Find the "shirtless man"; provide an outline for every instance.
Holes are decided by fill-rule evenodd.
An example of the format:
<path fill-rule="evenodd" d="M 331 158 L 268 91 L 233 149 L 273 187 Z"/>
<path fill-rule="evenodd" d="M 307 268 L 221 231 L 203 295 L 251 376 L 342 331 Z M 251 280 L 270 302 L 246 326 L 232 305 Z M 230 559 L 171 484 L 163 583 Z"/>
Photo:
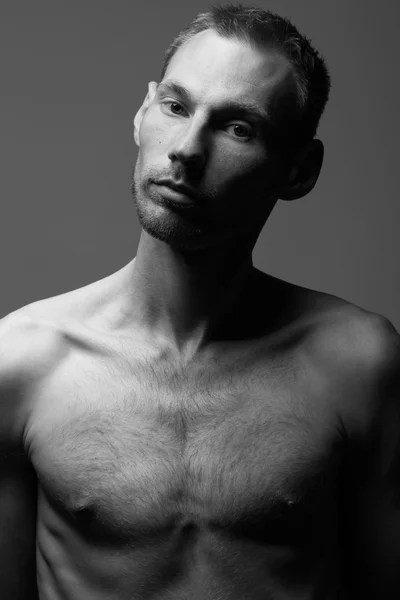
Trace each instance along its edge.
<path fill-rule="evenodd" d="M 299 287 L 270 276 L 253 267 L 250 253 L 277 199 L 294 200 L 313 189 L 323 161 L 323 144 L 313 136 L 328 94 L 329 79 L 322 59 L 289 23 L 262 10 L 219 8 L 196 20 L 191 35 L 183 38 L 168 53 L 161 83 L 150 82 L 146 97 L 134 120 L 134 137 L 139 150 L 132 187 L 142 232 L 136 257 L 118 272 L 83 288 L 30 304 L 4 317 L 0 327 L 0 466 L 0 598 L 7 600 L 312 600 L 400 598 L 400 450 L 399 337 L 388 320 L 333 296 Z M 275 30 L 275 42 L 248 40 L 242 27 L 258 15 L 258 29 Z M 296 59 L 296 46 L 307 65 Z"/>

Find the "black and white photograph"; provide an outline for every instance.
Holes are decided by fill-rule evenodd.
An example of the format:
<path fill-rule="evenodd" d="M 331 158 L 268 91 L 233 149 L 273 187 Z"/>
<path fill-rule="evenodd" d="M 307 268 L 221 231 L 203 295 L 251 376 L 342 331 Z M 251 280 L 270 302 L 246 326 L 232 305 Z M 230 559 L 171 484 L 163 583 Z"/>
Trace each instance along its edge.
<path fill-rule="evenodd" d="M 97 0 L 2 0 L 0 6 L 0 196 L 0 600 L 400 600 L 400 203 L 397 180 L 400 131 L 399 35 L 400 5 L 397 0 L 251 0 L 240 2 Z"/>

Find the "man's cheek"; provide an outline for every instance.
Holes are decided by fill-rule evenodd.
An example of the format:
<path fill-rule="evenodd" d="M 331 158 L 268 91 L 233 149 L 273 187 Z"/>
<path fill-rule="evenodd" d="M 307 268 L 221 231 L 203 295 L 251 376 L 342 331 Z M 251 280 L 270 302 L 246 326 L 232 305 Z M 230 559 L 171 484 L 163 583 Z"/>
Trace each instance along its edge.
<path fill-rule="evenodd" d="M 147 113 L 143 120 L 140 132 L 141 145 L 150 151 L 152 151 L 161 147 L 165 147 L 168 139 L 168 128 L 165 127 L 165 124 L 160 123 L 156 117 L 152 114 Z"/>

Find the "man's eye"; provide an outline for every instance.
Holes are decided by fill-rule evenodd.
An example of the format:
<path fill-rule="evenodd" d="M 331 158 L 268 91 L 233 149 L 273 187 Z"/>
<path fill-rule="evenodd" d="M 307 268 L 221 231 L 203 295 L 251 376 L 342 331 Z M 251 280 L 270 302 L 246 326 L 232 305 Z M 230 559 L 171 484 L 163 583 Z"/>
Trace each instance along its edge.
<path fill-rule="evenodd" d="M 167 107 L 168 112 L 170 112 L 176 115 L 180 115 L 183 114 L 184 110 L 183 106 L 179 103 L 175 101 L 164 101 L 162 104 Z"/>
<path fill-rule="evenodd" d="M 250 138 L 254 137 L 253 131 L 251 127 L 247 125 L 239 123 L 235 123 L 237 124 L 232 124 L 227 126 L 227 129 L 231 131 L 235 137 L 240 138 Z"/>

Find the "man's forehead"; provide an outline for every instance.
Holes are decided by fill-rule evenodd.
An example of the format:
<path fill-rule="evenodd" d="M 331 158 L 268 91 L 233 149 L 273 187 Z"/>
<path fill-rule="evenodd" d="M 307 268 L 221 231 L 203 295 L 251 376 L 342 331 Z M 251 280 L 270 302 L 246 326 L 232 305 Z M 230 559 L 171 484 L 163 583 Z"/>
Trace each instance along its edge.
<path fill-rule="evenodd" d="M 180 47 L 172 58 L 166 71 L 164 79 L 178 81 L 185 87 L 195 93 L 211 93 L 215 96 L 229 92 L 230 96 L 241 96 L 254 99 L 263 102 L 280 87 L 284 87 L 287 82 L 292 79 L 292 68 L 287 58 L 272 49 L 262 50 L 256 49 L 236 38 L 226 38 L 221 36 L 213 30 L 209 29 L 196 34 Z"/>

